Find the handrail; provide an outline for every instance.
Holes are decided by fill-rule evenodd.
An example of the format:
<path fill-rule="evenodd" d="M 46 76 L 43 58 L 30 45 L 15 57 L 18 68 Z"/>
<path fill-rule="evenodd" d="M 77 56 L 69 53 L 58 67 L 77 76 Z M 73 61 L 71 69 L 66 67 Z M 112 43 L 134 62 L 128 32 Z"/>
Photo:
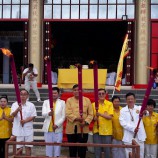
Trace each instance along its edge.
<path fill-rule="evenodd" d="M 102 144 L 86 143 L 59 143 L 43 142 L 16 142 L 15 139 L 17 137 L 12 137 L 12 138 L 7 141 L 6 140 L 5 149 L 5 158 L 8 158 L 9 149 L 9 145 L 13 145 L 13 156 L 14 158 L 18 158 L 19 157 L 17 154 L 18 151 L 15 150 L 15 147 L 17 144 L 22 145 L 26 145 L 43 146 L 47 145 L 58 146 L 66 147 L 73 146 L 79 146 L 96 147 L 106 147 L 115 148 L 113 147 L 118 148 L 132 148 L 132 153 L 128 154 L 131 155 L 128 157 L 135 158 L 139 158 L 140 156 L 140 147 L 138 143 L 134 140 L 132 140 L 132 145 L 126 145 L 110 144 Z M 27 156 L 27 157 L 28 158 L 35 158 L 35 156 Z M 40 158 L 45 158 L 45 156 L 40 156 Z M 25 155 L 24 157 L 26 158 L 26 157 Z M 21 157 L 22 157 L 24 156 L 20 156 Z M 38 158 L 38 156 L 36 157 Z"/>

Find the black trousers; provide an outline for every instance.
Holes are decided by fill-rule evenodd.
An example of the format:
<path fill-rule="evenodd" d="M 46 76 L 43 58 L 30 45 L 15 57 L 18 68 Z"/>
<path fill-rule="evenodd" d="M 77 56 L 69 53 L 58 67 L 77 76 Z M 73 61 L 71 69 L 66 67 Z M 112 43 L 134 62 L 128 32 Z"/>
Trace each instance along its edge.
<path fill-rule="evenodd" d="M 86 157 L 86 153 L 87 147 L 82 147 L 73 146 L 69 147 L 69 153 L 70 157 L 74 157 L 73 158 L 77 157 L 77 156 L 81 158 L 85 158 Z M 67 134 L 68 142 L 75 143 L 87 143 L 88 138 L 88 134 Z"/>
<path fill-rule="evenodd" d="M 5 158 L 5 142 L 10 138 L 6 138 L 4 139 L 0 139 L 0 158 Z"/>

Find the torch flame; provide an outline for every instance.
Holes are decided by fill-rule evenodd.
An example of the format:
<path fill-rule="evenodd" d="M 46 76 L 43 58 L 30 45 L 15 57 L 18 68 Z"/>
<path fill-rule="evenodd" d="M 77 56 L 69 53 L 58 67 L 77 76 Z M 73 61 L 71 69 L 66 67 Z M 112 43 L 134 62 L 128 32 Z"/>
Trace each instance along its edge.
<path fill-rule="evenodd" d="M 97 61 L 93 60 L 91 60 L 90 63 L 92 65 L 97 65 Z"/>
<path fill-rule="evenodd" d="M 10 51 L 11 50 L 9 50 L 5 48 L 0 48 L 1 49 L 3 54 L 9 57 L 13 55 Z"/>
<path fill-rule="evenodd" d="M 90 63 L 91 64 L 93 65 L 95 61 L 93 60 L 91 60 Z"/>

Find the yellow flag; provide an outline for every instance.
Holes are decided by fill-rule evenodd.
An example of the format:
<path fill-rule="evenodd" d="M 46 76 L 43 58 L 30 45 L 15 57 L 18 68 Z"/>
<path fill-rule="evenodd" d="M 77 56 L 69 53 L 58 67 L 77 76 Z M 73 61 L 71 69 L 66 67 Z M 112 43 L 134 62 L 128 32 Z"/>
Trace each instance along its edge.
<path fill-rule="evenodd" d="M 128 34 L 126 34 L 124 42 L 122 47 L 122 51 L 121 52 L 119 61 L 117 69 L 117 74 L 115 84 L 115 90 L 120 91 L 122 78 L 123 70 L 123 62 L 124 58 L 128 55 L 129 51 L 128 46 Z"/>

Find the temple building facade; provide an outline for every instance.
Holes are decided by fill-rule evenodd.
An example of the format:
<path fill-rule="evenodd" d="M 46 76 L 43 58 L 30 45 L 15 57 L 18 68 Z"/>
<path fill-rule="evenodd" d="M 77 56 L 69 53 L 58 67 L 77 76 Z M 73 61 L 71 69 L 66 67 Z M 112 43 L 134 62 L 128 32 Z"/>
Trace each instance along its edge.
<path fill-rule="evenodd" d="M 21 74 L 22 68 L 27 66 L 28 63 L 33 63 L 38 70 L 39 73 L 38 78 L 39 83 L 47 84 L 46 64 L 43 58 L 48 55 L 51 56 L 52 64 L 52 71 L 58 72 L 58 68 L 69 68 L 69 66 L 79 62 L 84 65 L 88 65 L 88 62 L 93 59 L 98 61 L 99 68 L 103 68 L 110 70 L 111 67 L 117 67 L 125 35 L 128 34 L 129 39 L 128 40 L 129 53 L 124 62 L 124 68 L 123 75 L 126 79 L 126 86 L 139 85 L 147 85 L 150 73 L 146 66 L 157 68 L 158 66 L 158 0 L 92 0 L 0 0 L 0 47 L 4 47 L 10 49 L 14 56 L 18 74 Z M 1 53 L 0 56 L 0 84 L 4 83 L 7 84 L 12 82 L 9 64 L 9 59 Z"/>

